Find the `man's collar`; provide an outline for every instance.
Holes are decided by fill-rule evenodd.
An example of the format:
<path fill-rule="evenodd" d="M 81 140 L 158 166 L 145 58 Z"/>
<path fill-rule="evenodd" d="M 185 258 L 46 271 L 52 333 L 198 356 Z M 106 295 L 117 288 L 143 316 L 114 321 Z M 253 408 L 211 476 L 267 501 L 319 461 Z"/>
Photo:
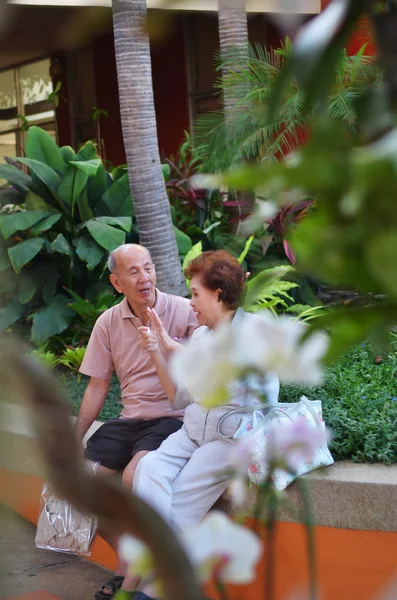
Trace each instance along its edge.
<path fill-rule="evenodd" d="M 159 291 L 156 287 L 156 298 L 154 308 L 157 314 L 160 316 L 164 314 L 168 305 L 169 299 L 167 294 Z M 123 319 L 135 319 L 137 318 L 132 311 L 129 305 L 127 298 L 125 297 L 120 304 L 121 315 Z"/>

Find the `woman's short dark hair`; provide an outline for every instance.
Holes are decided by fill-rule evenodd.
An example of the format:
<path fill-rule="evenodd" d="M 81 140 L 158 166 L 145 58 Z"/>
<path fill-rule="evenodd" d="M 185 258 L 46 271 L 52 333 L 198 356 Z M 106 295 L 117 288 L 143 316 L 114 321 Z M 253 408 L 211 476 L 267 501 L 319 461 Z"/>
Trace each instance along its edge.
<path fill-rule="evenodd" d="M 243 304 L 246 291 L 246 277 L 245 272 L 238 260 L 222 249 L 215 251 L 207 251 L 190 261 L 184 272 L 187 279 L 191 279 L 195 276 L 199 276 L 204 286 L 209 289 L 214 291 L 220 288 L 219 298 L 229 310 L 234 310 Z"/>

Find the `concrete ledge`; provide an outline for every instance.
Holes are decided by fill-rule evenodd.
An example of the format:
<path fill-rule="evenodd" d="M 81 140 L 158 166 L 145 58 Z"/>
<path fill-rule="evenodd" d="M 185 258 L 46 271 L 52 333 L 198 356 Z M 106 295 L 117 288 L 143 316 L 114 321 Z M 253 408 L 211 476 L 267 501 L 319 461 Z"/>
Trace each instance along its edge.
<path fill-rule="evenodd" d="M 315 524 L 328 527 L 362 530 L 393 532 L 397 531 L 397 465 L 387 466 L 380 464 L 356 464 L 349 461 L 343 461 L 320 471 L 315 471 L 304 477 L 310 487 Z M 26 416 L 21 413 L 21 407 L 13 407 L 15 417 L 2 422 L 1 441 L 0 466 L 21 473 L 39 476 L 45 479 L 46 470 L 36 446 L 35 439 L 31 437 Z M 280 512 L 278 520 L 288 522 L 298 522 L 297 514 L 302 506 L 297 486 L 293 483 L 286 492 L 286 497 L 294 511 L 289 510 L 285 506 Z M 244 507 L 244 512 L 248 515 L 253 515 L 255 502 L 255 491 L 253 487 Z M 103 423 L 96 421 L 85 438 L 86 440 Z"/>
<path fill-rule="evenodd" d="M 309 486 L 315 524 L 329 527 L 360 530 L 397 531 L 397 465 L 388 466 L 381 464 L 357 464 L 350 461 L 340 461 L 325 469 L 313 472 L 303 477 Z M 295 510 L 303 508 L 297 485 L 293 484 L 286 490 L 286 497 Z M 299 520 L 285 507 L 280 512 L 279 521 L 295 522 Z M 248 515 L 253 513 L 255 494 L 253 489 L 244 508 Z"/>

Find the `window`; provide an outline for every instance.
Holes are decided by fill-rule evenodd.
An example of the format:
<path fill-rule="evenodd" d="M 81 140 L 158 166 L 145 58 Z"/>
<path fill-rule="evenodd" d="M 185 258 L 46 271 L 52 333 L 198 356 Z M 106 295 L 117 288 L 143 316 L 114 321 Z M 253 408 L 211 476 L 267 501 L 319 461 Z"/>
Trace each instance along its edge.
<path fill-rule="evenodd" d="M 215 55 L 219 48 L 218 27 L 217 13 L 210 14 L 200 13 L 195 13 L 188 16 L 186 22 L 186 36 L 188 52 L 188 66 L 190 110 L 191 118 L 193 122 L 200 115 L 208 111 L 219 109 L 221 105 L 219 101 L 219 94 L 214 86 L 216 80 L 219 76 L 216 70 L 216 64 Z"/>
<path fill-rule="evenodd" d="M 55 140 L 56 136 L 54 105 L 48 99 L 49 94 L 53 91 L 52 81 L 49 73 L 50 59 L 44 59 L 0 72 L 0 162 L 4 162 L 4 156 L 20 156 L 23 152 L 26 125 L 38 125 L 49 132 Z"/>

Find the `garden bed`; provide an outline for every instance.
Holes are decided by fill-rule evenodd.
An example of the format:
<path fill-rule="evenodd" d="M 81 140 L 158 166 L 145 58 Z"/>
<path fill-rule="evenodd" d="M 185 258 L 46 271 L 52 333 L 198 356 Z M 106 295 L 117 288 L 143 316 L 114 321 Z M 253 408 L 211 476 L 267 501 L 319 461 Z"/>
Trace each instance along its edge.
<path fill-rule="evenodd" d="M 334 432 L 331 450 L 336 460 L 351 459 L 358 462 L 383 462 L 387 464 L 397 463 L 397 430 L 395 425 L 397 421 L 397 339 L 394 335 L 387 351 L 378 357 L 368 342 L 354 347 L 338 361 L 326 369 L 324 385 L 317 388 L 299 388 L 295 386 L 281 386 L 280 400 L 295 402 L 304 394 L 310 399 L 320 399 L 323 404 L 324 419 Z M 82 375 L 79 379 L 76 375 L 62 374 L 61 379 L 72 407 L 73 413 L 77 414 L 88 379 Z M 119 416 L 121 410 L 120 387 L 115 376 L 111 383 L 108 399 L 98 418 L 103 421 Z"/>

